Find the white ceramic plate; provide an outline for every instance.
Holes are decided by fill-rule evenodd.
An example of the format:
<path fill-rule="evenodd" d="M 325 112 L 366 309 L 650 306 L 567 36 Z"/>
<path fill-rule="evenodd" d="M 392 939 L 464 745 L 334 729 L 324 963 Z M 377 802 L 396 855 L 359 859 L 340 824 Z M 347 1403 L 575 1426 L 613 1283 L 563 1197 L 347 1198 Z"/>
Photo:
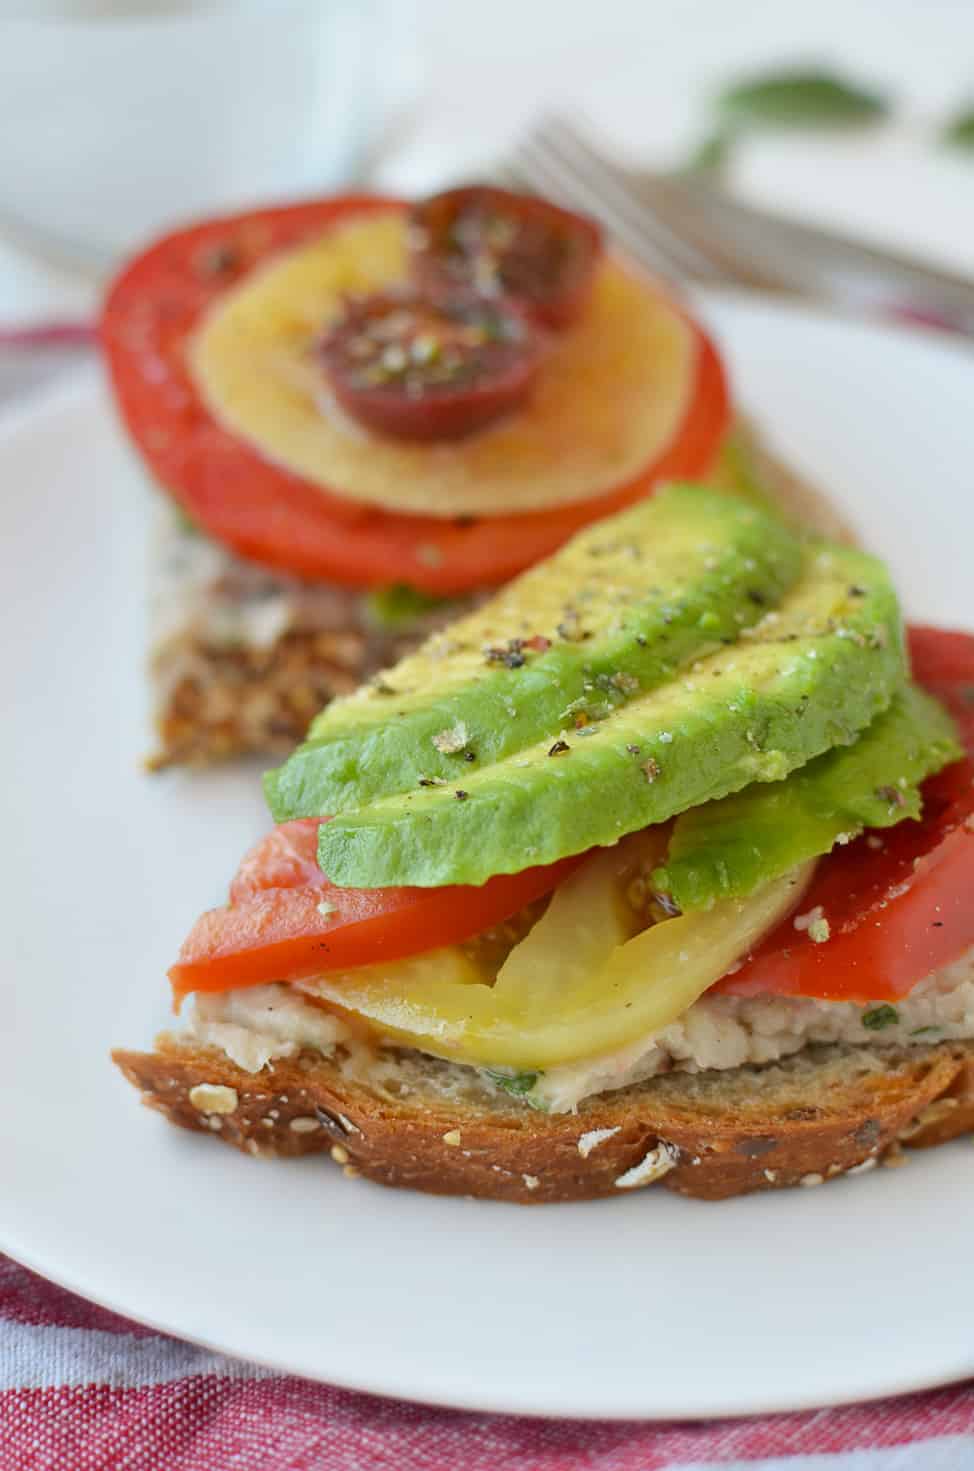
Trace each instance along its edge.
<path fill-rule="evenodd" d="M 144 492 L 113 426 L 101 385 L 92 377 L 8 424 L 0 436 L 0 660 L 5 698 L 0 733 L 4 955 L 0 984 L 6 1050 L 0 1077 L 0 1247 L 62 1283 L 152 1325 L 282 1368 L 351 1387 L 458 1406 L 579 1416 L 688 1417 L 780 1410 L 904 1391 L 974 1372 L 974 1274 L 969 1270 L 974 1158 L 969 1142 L 913 1159 L 907 1168 L 813 1189 L 706 1206 L 654 1191 L 608 1202 L 532 1210 L 384 1191 L 319 1162 L 261 1163 L 172 1129 L 143 1109 L 106 1059 L 111 1043 L 146 1044 L 165 1015 L 164 968 L 197 911 L 219 901 L 241 851 L 266 823 L 253 770 L 146 778 L 138 764 L 147 743 L 142 689 Z M 714 302 L 709 317 L 728 350 L 740 396 L 798 464 L 830 486 L 897 571 L 911 615 L 974 625 L 969 560 L 974 543 L 972 357 L 953 344 L 741 301 Z"/>

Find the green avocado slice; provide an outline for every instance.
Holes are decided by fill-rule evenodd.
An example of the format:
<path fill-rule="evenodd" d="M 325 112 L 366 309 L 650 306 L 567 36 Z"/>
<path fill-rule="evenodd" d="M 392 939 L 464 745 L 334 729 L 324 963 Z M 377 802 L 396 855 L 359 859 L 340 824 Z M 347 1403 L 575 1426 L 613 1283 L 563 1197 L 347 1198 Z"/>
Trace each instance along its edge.
<path fill-rule="evenodd" d="M 805 548 L 803 577 L 781 604 L 732 646 L 698 660 L 679 676 L 580 730 L 568 730 L 478 770 L 457 768 L 450 783 L 397 794 L 338 816 L 319 830 L 319 863 L 335 883 L 352 886 L 479 884 L 494 874 L 547 863 L 598 845 L 610 845 L 623 835 L 759 781 L 777 781 L 833 746 L 848 744 L 886 707 L 907 676 L 898 603 L 885 568 L 872 557 L 848 548 L 818 542 Z"/>
<path fill-rule="evenodd" d="M 656 889 L 670 894 L 684 912 L 703 909 L 724 898 L 743 897 L 809 859 L 829 852 L 836 842 L 849 842 L 866 828 L 886 828 L 922 813 L 921 781 L 962 755 L 951 716 L 930 696 L 911 684 L 895 695 L 889 706 L 852 745 L 830 750 L 780 782 L 751 787 L 683 813 L 675 823 L 665 864 L 652 874 Z"/>
<path fill-rule="evenodd" d="M 596 720 L 670 678 L 676 669 L 734 639 L 774 607 L 800 574 L 800 542 L 775 517 L 732 496 L 689 485 L 674 485 L 618 516 L 582 532 L 553 557 L 514 582 L 474 613 L 460 620 L 357 694 L 333 703 L 313 724 L 307 742 L 282 766 L 265 777 L 267 799 L 275 820 L 338 813 L 427 782 L 460 780 L 562 730 Z"/>

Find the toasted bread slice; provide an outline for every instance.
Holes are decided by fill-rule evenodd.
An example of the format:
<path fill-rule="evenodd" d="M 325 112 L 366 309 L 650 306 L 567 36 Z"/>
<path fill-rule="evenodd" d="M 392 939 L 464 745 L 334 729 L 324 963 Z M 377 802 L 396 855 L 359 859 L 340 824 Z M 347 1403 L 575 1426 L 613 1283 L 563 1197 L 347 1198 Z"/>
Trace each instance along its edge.
<path fill-rule="evenodd" d="M 572 1114 L 542 1114 L 495 1091 L 474 1072 L 415 1052 L 388 1050 L 366 1067 L 340 1047 L 332 1059 L 310 1052 L 271 1063 L 255 1075 L 243 1071 L 218 1051 L 163 1034 L 154 1053 L 115 1051 L 114 1060 L 151 1106 L 182 1127 L 216 1134 L 226 1142 L 257 1156 L 294 1156 L 324 1152 L 346 1170 L 385 1185 L 523 1203 L 560 1202 L 614 1196 L 657 1182 L 683 1195 L 714 1200 L 755 1191 L 814 1184 L 901 1158 L 901 1144 L 917 1147 L 939 1144 L 974 1129 L 974 1043 L 955 1042 L 905 1048 L 818 1046 L 776 1064 L 697 1074 L 673 1072 L 617 1092 L 586 1099 Z"/>

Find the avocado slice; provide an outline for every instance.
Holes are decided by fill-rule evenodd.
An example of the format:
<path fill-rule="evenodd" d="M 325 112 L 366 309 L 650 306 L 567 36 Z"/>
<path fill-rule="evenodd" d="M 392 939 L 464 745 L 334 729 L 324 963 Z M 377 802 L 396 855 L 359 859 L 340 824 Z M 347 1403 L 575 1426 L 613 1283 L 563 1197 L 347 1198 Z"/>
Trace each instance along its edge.
<path fill-rule="evenodd" d="M 683 912 L 704 909 L 727 897 L 744 897 L 808 859 L 829 852 L 836 842 L 849 842 L 866 828 L 885 828 L 921 815 L 922 801 L 919 785 L 925 778 L 962 755 L 951 717 L 936 700 L 911 684 L 895 695 L 891 704 L 852 745 L 830 750 L 780 782 L 754 786 L 683 813 L 676 819 L 665 863 L 652 876 L 656 889 L 670 894 Z"/>
<path fill-rule="evenodd" d="M 781 604 L 732 646 L 697 660 L 688 671 L 579 730 L 569 728 L 478 770 L 458 768 L 451 782 L 383 798 L 321 825 L 318 862 L 336 883 L 353 886 L 480 884 L 493 874 L 550 862 L 592 848 L 758 781 L 776 781 L 833 746 L 848 744 L 886 707 L 907 676 L 899 608 L 886 569 L 872 557 L 848 548 L 819 543 L 805 548 L 803 576 Z M 478 726 L 472 725 L 470 742 L 479 740 Z"/>
<path fill-rule="evenodd" d="M 460 780 L 566 728 L 583 727 L 667 680 L 683 665 L 734 639 L 771 609 L 800 575 L 800 543 L 776 518 L 733 497 L 688 485 L 674 485 L 618 516 L 583 531 L 552 558 L 515 581 L 484 606 L 428 641 L 423 648 L 356 694 L 332 704 L 313 722 L 307 742 L 264 780 L 267 799 L 275 820 L 338 813 L 425 783 Z"/>

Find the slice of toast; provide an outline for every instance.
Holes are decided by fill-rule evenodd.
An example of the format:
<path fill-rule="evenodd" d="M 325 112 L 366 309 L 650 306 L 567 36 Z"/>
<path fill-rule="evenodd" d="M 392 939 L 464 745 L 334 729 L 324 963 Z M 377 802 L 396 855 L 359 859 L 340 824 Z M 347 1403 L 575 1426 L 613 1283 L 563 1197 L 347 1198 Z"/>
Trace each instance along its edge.
<path fill-rule="evenodd" d="M 312 717 L 336 695 L 347 694 L 366 679 L 395 662 L 435 630 L 474 604 L 471 598 L 446 602 L 390 627 L 375 623 L 366 594 L 326 583 L 313 583 L 250 563 L 192 529 L 174 506 L 159 504 L 152 535 L 150 569 L 151 644 L 149 670 L 153 688 L 157 749 L 148 764 L 154 770 L 178 764 L 206 764 L 251 754 L 285 756 L 303 736 Z"/>
<path fill-rule="evenodd" d="M 226 1142 L 259 1157 L 325 1153 L 346 1171 L 385 1185 L 523 1203 L 547 1203 L 615 1196 L 657 1182 L 681 1194 L 711 1200 L 762 1190 L 814 1184 L 902 1159 L 901 1146 L 930 1147 L 974 1129 L 974 1043 L 956 1042 L 906 1048 L 817 1046 L 772 1065 L 702 1073 L 672 1072 L 626 1089 L 584 1100 L 575 1113 L 545 1115 L 499 1093 L 472 1071 L 416 1052 L 389 1049 L 367 1068 L 340 1047 L 331 1059 L 311 1051 L 269 1064 L 257 1075 L 242 1071 L 220 1051 L 162 1035 L 153 1054 L 116 1050 L 114 1060 L 150 1106 L 181 1127 L 215 1134 Z"/>

